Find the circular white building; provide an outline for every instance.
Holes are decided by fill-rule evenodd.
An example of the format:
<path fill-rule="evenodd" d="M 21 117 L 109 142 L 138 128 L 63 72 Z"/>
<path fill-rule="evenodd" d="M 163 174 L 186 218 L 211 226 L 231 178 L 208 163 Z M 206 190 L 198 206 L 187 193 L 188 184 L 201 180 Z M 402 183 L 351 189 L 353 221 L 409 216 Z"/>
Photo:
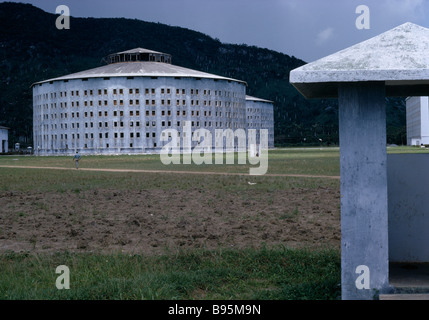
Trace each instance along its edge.
<path fill-rule="evenodd" d="M 167 129 L 176 129 L 180 139 L 186 138 L 180 135 L 185 125 L 192 127 L 192 132 L 205 129 L 211 133 L 213 146 L 215 146 L 215 129 L 247 129 L 246 103 L 246 82 L 171 65 L 171 55 L 140 48 L 109 55 L 105 66 L 39 82 L 33 84 L 33 117 L 34 151 L 38 155 L 59 154 L 71 154 L 77 151 L 86 154 L 109 154 L 157 152 L 167 143 L 168 137 L 162 137 Z M 193 141 L 193 146 L 199 142 Z"/>

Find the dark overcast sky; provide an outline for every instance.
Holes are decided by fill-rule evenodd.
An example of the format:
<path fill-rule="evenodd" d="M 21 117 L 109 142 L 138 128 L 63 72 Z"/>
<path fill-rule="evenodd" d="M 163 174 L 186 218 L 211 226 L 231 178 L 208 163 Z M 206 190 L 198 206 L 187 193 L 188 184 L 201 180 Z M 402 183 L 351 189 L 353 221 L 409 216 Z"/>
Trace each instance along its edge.
<path fill-rule="evenodd" d="M 313 61 L 372 37 L 406 22 L 412 22 L 429 28 L 429 0 L 85 0 L 25 0 L 16 2 L 30 3 L 48 12 L 54 13 L 57 6 L 63 4 L 69 6 L 71 17 L 122 17 L 164 23 L 173 26 L 185 27 L 206 34 L 223 42 L 253 45 L 274 50 L 295 56 L 308 62 Z M 357 18 L 356 9 L 358 5 L 367 5 L 370 10 L 370 30 L 357 30 L 355 23 Z"/>

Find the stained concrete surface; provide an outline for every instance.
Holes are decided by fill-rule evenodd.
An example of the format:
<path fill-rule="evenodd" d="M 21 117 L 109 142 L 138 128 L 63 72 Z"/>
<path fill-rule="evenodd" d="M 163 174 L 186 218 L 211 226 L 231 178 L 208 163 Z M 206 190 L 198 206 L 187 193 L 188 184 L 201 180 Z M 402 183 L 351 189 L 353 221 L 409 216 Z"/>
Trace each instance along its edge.
<path fill-rule="evenodd" d="M 414 289 L 414 291 L 418 291 L 418 289 L 427 289 L 427 293 L 429 293 L 429 263 L 390 263 L 389 270 L 389 279 L 390 285 L 396 288 L 409 289 Z"/>
<path fill-rule="evenodd" d="M 382 294 L 379 296 L 379 300 L 429 300 L 429 263 L 389 263 L 389 282 L 393 289 L 393 293 L 389 294 Z"/>

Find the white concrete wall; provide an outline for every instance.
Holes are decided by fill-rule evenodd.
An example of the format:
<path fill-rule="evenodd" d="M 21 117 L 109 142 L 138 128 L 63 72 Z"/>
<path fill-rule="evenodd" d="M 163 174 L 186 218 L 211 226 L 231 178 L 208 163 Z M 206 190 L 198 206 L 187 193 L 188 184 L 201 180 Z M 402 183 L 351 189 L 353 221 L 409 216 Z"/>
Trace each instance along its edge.
<path fill-rule="evenodd" d="M 259 139 L 259 129 L 268 129 L 268 147 L 273 149 L 274 145 L 274 107 L 272 103 L 262 101 L 254 100 L 246 100 L 246 113 L 247 129 L 257 129 L 257 142 Z"/>
<path fill-rule="evenodd" d="M 0 153 L 4 153 L 8 152 L 8 130 L 6 129 L 1 129 L 0 127 Z M 6 141 L 5 143 L 2 141 Z"/>
<path fill-rule="evenodd" d="M 388 175 L 388 195 L 389 217 L 389 258 L 391 262 L 429 262 L 429 212 L 428 208 L 429 190 L 429 154 L 389 154 L 387 163 Z"/>
<path fill-rule="evenodd" d="M 429 97 L 409 97 L 406 101 L 406 110 L 407 132 L 407 145 L 414 145 L 429 144 Z"/>

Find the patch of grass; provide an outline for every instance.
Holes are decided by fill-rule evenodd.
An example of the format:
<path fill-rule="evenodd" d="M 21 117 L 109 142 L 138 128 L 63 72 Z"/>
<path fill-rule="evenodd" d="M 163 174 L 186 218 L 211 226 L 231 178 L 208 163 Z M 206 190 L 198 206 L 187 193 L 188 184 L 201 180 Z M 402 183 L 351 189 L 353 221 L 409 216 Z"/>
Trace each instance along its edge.
<path fill-rule="evenodd" d="M 285 248 L 258 249 L 170 252 L 162 256 L 151 256 L 89 253 L 85 254 L 64 252 L 51 255 L 45 254 L 8 253 L 0 255 L 0 299 L 211 299 L 335 299 L 339 296 L 340 270 L 339 253 L 335 251 L 319 251 L 293 250 Z M 254 201 L 268 201 L 269 206 L 273 201 L 266 197 L 274 190 L 325 188 L 339 188 L 339 181 L 334 179 L 236 175 L 203 175 L 160 173 L 145 173 L 9 168 L 0 168 L 0 190 L 8 196 L 15 192 L 47 193 L 60 194 L 74 193 L 82 195 L 89 190 L 95 194 L 100 190 L 112 190 L 112 194 L 136 190 L 140 191 L 157 189 L 170 190 L 215 191 L 216 197 L 207 201 L 207 205 L 214 208 L 214 214 L 227 217 L 227 213 L 216 207 L 216 203 L 225 200 L 227 193 L 250 207 Z M 339 149 L 313 150 L 270 150 L 268 173 L 285 173 L 319 175 L 339 175 Z M 137 155 L 133 156 L 84 156 L 81 167 L 94 168 L 198 171 L 233 172 L 248 172 L 249 165 L 186 165 L 163 166 L 158 155 Z M 0 165 L 12 165 L 74 168 L 70 157 L 15 157 L 19 161 L 12 161 L 10 157 L 0 156 Z M 55 286 L 55 267 L 65 264 L 70 268 L 70 290 L 58 290 Z M 51 208 L 49 203 L 34 202 L 34 208 L 48 212 Z M 299 213 L 298 207 L 291 212 L 285 213 L 283 219 L 296 217 Z M 103 217 L 107 214 L 102 210 L 95 208 L 88 212 Z M 160 219 L 169 220 L 168 212 L 160 215 Z M 34 237 L 30 240 L 35 248 L 38 240 Z M 253 219 L 262 219 L 262 211 Z M 18 211 L 17 216 L 25 217 Z M 188 212 L 192 216 L 198 213 Z"/>
<path fill-rule="evenodd" d="M 309 251 L 301 249 L 275 248 L 254 249 L 176 252 L 160 256 L 149 256 L 118 254 L 92 254 L 62 253 L 51 255 L 34 255 L 22 253 L 8 253 L 0 255 L 0 267 L 2 274 L 0 281 L 0 299 L 78 299 L 82 300 L 107 299 L 135 300 L 144 299 L 268 299 L 313 299 L 331 300 L 340 297 L 340 258 L 338 252 L 331 250 Z M 58 290 L 55 286 L 56 277 L 60 276 L 54 272 L 58 265 L 67 265 L 70 270 L 70 290 Z"/>
<path fill-rule="evenodd" d="M 283 219 L 292 219 L 297 217 L 299 213 L 298 207 L 296 206 L 294 210 L 291 212 L 284 213 L 278 218 Z"/>

